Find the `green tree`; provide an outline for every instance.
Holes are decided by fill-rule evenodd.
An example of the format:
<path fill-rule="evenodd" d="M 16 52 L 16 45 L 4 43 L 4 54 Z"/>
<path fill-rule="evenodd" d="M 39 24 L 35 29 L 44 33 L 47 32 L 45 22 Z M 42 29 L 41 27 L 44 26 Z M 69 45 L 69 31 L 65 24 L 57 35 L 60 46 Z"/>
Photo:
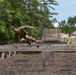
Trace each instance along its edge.
<path fill-rule="evenodd" d="M 76 16 L 72 17 L 68 17 L 68 20 L 67 21 L 63 20 L 64 21 L 59 22 L 59 26 L 62 32 L 65 33 L 71 34 L 73 31 L 76 31 Z"/>
<path fill-rule="evenodd" d="M 54 9 L 51 5 L 57 5 L 57 2 L 54 0 L 44 0 L 46 1 L 42 0 L 0 0 L 0 28 L 1 26 L 0 33 L 0 38 L 1 36 L 0 41 L 1 45 L 3 43 L 8 43 L 8 41 L 11 42 L 13 42 L 14 35 L 13 31 L 13 27 L 15 26 L 18 27 L 24 25 L 28 25 L 33 26 L 36 28 L 33 30 L 27 30 L 30 34 L 31 35 L 37 38 L 39 38 L 41 34 L 42 30 L 43 25 L 44 26 L 49 28 L 53 27 L 52 20 L 48 19 L 51 17 L 55 14 L 57 14 L 52 12 L 51 12 L 50 8 L 51 9 L 55 10 Z"/>

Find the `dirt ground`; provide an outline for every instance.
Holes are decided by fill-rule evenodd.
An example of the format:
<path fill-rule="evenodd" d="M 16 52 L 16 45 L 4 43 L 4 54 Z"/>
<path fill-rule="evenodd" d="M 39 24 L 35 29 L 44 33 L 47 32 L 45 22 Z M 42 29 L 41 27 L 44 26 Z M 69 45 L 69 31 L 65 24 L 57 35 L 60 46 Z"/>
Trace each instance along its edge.
<path fill-rule="evenodd" d="M 68 53 L 64 52 L 66 53 L 62 52 L 54 52 L 53 55 L 54 58 L 53 59 L 50 53 L 50 59 L 47 64 L 45 69 L 43 69 L 42 64 L 42 54 L 40 53 L 16 53 L 18 54 L 10 58 L 8 57 L 5 59 L 0 59 L 0 75 L 76 75 L 76 53 L 74 52 L 71 53 L 67 52 Z"/>

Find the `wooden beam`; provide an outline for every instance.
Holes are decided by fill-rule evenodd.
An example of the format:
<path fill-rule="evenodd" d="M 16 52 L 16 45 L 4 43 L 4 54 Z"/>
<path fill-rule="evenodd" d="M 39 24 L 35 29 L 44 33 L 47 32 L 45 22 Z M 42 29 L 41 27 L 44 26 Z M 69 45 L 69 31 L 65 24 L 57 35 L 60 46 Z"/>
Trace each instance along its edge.
<path fill-rule="evenodd" d="M 2 52 L 2 57 L 0 58 L 5 59 L 6 57 L 6 52 Z"/>

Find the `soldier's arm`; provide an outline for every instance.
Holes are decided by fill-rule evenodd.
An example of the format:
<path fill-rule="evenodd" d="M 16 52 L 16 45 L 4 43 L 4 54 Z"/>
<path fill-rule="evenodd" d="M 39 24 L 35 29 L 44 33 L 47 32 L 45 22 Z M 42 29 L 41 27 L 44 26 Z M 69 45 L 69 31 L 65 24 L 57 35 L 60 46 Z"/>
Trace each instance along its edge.
<path fill-rule="evenodd" d="M 27 34 L 29 33 L 25 30 L 22 30 Z"/>
<path fill-rule="evenodd" d="M 18 28 L 18 29 L 22 30 L 20 29 L 24 29 L 28 28 L 33 29 L 35 27 L 29 26 L 22 26 Z"/>

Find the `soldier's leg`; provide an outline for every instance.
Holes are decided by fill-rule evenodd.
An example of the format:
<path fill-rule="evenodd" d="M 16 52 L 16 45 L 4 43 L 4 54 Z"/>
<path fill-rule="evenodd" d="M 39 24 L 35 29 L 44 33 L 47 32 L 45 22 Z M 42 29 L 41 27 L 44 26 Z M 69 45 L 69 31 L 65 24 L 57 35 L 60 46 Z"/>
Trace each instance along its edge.
<path fill-rule="evenodd" d="M 18 43 L 18 37 L 19 36 L 15 35 L 14 42 L 17 43 Z"/>
<path fill-rule="evenodd" d="M 28 39 L 26 39 L 26 43 L 29 43 L 27 44 L 31 45 L 31 41 Z"/>

